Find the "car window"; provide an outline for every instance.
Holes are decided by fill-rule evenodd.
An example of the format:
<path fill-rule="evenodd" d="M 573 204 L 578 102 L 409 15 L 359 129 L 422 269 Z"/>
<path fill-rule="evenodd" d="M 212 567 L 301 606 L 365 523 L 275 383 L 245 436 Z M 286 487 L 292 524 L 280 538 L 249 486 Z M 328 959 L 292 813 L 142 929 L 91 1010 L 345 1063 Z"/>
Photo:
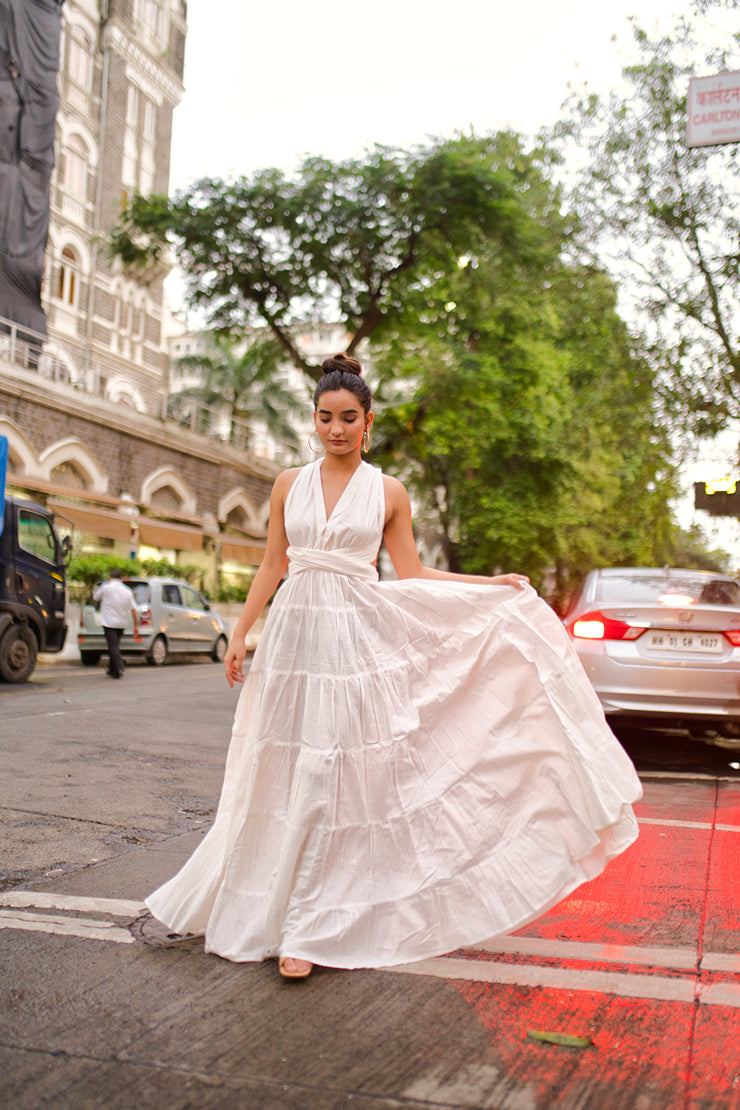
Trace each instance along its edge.
<path fill-rule="evenodd" d="M 206 608 L 203 598 L 192 588 L 184 584 L 181 588 L 185 606 L 189 608 L 204 611 Z"/>
<path fill-rule="evenodd" d="M 151 590 L 150 585 L 147 581 L 125 580 L 124 583 L 133 591 L 136 605 L 145 605 L 151 603 Z"/>
<path fill-rule="evenodd" d="M 691 598 L 697 603 L 739 606 L 740 602 L 740 583 L 731 579 L 722 578 L 710 579 L 691 576 L 632 576 L 626 575 L 601 577 L 598 582 L 596 594 L 597 600 L 608 602 L 629 602 L 660 603 L 660 598 L 668 594 L 676 594 Z"/>
<path fill-rule="evenodd" d="M 173 584 L 164 584 L 162 590 L 163 601 L 168 604 L 172 604 L 180 606 L 182 603 L 179 587 Z"/>
<path fill-rule="evenodd" d="M 57 551 L 56 538 L 50 523 L 46 518 L 38 514 L 21 508 L 18 518 L 18 543 L 23 550 L 54 564 L 57 560 Z"/>

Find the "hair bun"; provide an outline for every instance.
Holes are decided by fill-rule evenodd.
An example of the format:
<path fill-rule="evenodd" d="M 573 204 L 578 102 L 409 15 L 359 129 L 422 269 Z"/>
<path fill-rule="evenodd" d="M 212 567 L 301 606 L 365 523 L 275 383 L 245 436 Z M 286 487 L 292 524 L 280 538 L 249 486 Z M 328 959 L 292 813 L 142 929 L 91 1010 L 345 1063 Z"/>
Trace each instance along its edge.
<path fill-rule="evenodd" d="M 336 371 L 362 376 L 362 368 L 360 362 L 353 357 L 345 353 L 339 353 L 325 360 L 322 364 L 322 373 L 326 374 Z"/>

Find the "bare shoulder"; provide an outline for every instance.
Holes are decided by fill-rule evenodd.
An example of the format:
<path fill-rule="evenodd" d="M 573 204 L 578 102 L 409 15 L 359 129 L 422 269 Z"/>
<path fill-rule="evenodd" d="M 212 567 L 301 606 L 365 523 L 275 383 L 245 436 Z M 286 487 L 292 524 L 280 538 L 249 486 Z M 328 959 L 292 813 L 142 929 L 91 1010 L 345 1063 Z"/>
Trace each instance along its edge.
<path fill-rule="evenodd" d="M 273 496 L 276 495 L 283 500 L 303 468 L 301 467 L 293 467 L 280 472 L 276 478 L 273 485 Z"/>
<path fill-rule="evenodd" d="M 407 491 L 405 487 L 401 481 L 394 477 L 384 474 L 383 481 L 384 493 L 388 518 L 397 511 L 406 511 L 410 503 Z"/>

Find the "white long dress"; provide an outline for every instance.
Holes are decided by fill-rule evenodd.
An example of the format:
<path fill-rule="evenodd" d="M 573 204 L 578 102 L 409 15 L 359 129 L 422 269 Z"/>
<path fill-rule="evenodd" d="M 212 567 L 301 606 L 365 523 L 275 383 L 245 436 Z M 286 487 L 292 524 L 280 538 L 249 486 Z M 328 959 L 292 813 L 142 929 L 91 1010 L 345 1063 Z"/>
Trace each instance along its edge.
<path fill-rule="evenodd" d="M 599 871 L 638 836 L 630 804 L 642 794 L 633 766 L 605 723 L 599 703 L 556 616 L 532 589 L 415 579 L 379 582 L 374 565 L 385 521 L 382 473 L 363 461 L 327 521 L 318 461 L 302 468 L 285 501 L 290 576 L 276 596 L 238 703 L 220 803 L 213 827 L 180 872 L 146 901 L 153 914 L 177 933 L 205 934 L 205 949 L 237 962 L 284 954 L 335 967 L 382 966 L 434 956 L 511 930 L 533 919 Z"/>

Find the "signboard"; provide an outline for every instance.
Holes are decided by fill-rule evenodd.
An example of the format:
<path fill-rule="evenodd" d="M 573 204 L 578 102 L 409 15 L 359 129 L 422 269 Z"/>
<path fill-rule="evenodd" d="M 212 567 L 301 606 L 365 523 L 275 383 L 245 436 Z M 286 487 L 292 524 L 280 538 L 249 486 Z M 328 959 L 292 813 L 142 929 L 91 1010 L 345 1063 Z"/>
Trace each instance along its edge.
<path fill-rule="evenodd" d="M 0 535 L 2 535 L 4 524 L 4 509 L 5 493 L 6 477 L 8 454 L 8 438 L 0 435 Z"/>
<path fill-rule="evenodd" d="M 689 81 L 688 109 L 687 146 L 692 147 L 718 145 L 740 141 L 740 70 L 706 77 L 694 78 Z"/>
<path fill-rule="evenodd" d="M 733 516 L 740 517 L 740 492 L 737 482 L 733 477 L 694 483 L 694 508 L 703 510 L 713 516 Z"/>

